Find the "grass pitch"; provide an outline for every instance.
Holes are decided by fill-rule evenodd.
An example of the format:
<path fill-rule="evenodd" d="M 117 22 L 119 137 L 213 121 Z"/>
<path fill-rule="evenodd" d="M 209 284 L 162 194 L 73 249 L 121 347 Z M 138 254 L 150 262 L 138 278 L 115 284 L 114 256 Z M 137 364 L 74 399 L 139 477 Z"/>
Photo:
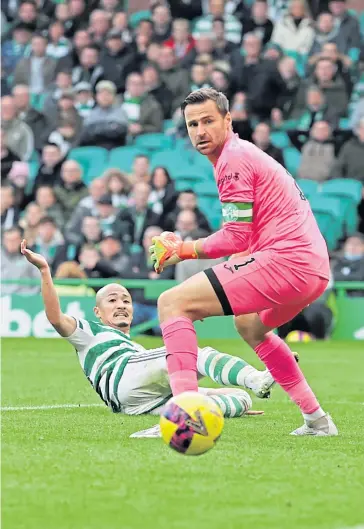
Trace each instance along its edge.
<path fill-rule="evenodd" d="M 2 525 L 3 529 L 263 529 L 348 529 L 364 523 L 364 383 L 364 343 L 325 342 L 298 345 L 302 367 L 323 405 L 333 416 L 341 433 L 338 438 L 294 438 L 287 434 L 303 422 L 296 408 L 279 388 L 274 389 L 272 399 L 265 401 L 254 400 L 255 409 L 265 409 L 265 416 L 226 420 L 223 436 L 215 449 L 201 457 L 186 457 L 173 452 L 158 439 L 129 439 L 129 433 L 155 424 L 156 417 L 130 417 L 114 414 L 101 407 L 2 411 L 2 418 Z M 83 375 L 71 346 L 61 340 L 21 339 L 4 339 L 2 343 L 2 407 L 10 407 L 101 403 Z M 259 361 L 241 342 L 216 340 L 211 345 L 223 351 L 243 356 L 258 367 Z M 158 340 L 142 339 L 143 344 L 156 348 Z"/>

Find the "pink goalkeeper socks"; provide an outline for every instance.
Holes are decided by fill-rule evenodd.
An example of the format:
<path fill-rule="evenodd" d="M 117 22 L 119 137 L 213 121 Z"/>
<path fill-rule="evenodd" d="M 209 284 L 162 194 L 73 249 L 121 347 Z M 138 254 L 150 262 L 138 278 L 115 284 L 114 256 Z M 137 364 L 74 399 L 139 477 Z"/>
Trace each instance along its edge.
<path fill-rule="evenodd" d="M 293 355 L 287 344 L 278 336 L 271 334 L 261 343 L 255 349 L 259 358 L 263 361 L 275 380 L 299 407 L 302 413 L 306 414 L 310 414 L 321 408 L 313 392 L 308 384 Z"/>
<path fill-rule="evenodd" d="M 161 324 L 162 333 L 167 352 L 167 365 L 172 393 L 175 396 L 186 391 L 198 391 L 197 370 L 197 353 L 198 349 L 196 333 L 192 321 L 185 317 L 176 317 L 169 319 Z"/>

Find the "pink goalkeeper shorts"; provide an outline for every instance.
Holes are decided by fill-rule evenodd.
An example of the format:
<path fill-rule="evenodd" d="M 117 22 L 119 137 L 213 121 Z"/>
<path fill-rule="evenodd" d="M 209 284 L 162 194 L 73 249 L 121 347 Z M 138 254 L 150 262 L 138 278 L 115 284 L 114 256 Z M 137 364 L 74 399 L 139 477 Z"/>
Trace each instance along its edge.
<path fill-rule="evenodd" d="M 306 274 L 288 267 L 283 257 L 272 251 L 261 251 L 242 257 L 236 257 L 224 263 L 219 264 L 205 271 L 222 305 L 225 315 L 236 315 L 258 313 L 263 324 L 273 329 L 289 321 L 307 306 L 320 297 L 327 287 L 328 280 L 314 275 Z"/>

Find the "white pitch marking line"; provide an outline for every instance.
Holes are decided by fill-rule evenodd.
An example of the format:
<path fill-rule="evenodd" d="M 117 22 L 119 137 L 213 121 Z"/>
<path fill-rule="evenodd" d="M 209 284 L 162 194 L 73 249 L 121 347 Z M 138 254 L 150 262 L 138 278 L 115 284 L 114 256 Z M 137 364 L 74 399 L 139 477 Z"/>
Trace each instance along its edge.
<path fill-rule="evenodd" d="M 51 405 L 29 406 L 16 406 L 0 407 L 0 411 L 15 411 L 36 410 L 47 410 L 54 409 L 77 408 L 81 408 L 102 407 L 106 407 L 105 405 L 96 403 L 94 404 L 63 404 Z"/>

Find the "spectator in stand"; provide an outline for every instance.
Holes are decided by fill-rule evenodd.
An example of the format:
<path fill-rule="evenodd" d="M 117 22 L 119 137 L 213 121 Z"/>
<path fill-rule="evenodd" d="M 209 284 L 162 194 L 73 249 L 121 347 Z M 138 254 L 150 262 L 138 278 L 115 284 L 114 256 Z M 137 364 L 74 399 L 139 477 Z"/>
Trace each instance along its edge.
<path fill-rule="evenodd" d="M 64 226 L 64 219 L 61 207 L 56 201 L 56 199 L 53 188 L 49 186 L 41 186 L 36 190 L 35 197 L 35 202 L 41 209 L 47 217 L 52 218 L 59 230 L 63 230 Z"/>
<path fill-rule="evenodd" d="M 179 108 L 189 91 L 189 73 L 177 65 L 177 61 L 175 53 L 173 49 L 168 47 L 163 46 L 157 59 L 157 62 L 161 72 L 161 79 L 175 96 L 172 103 L 172 112 Z"/>
<path fill-rule="evenodd" d="M 252 135 L 253 143 L 263 151 L 274 159 L 284 167 L 285 165 L 282 151 L 280 148 L 273 146 L 270 140 L 270 133 L 271 131 L 269 125 L 263 122 L 257 124 Z"/>
<path fill-rule="evenodd" d="M 16 110 L 14 98 L 9 96 L 5 96 L 1 98 L 1 119 L 2 121 L 1 125 L 6 134 L 8 148 L 23 161 L 28 161 L 33 153 L 34 145 L 34 139 L 33 134 L 29 126 L 24 123 L 16 114 Z"/>
<path fill-rule="evenodd" d="M 272 109 L 271 117 L 272 125 L 277 128 L 280 128 L 283 122 L 289 115 L 295 100 L 298 90 L 300 86 L 301 80 L 297 73 L 296 64 L 293 58 L 289 57 L 284 57 L 278 61 L 278 72 L 282 82 L 282 86 L 276 102 L 276 108 Z"/>
<path fill-rule="evenodd" d="M 163 43 L 170 38 L 172 30 L 172 20 L 170 10 L 168 4 L 156 3 L 152 8 L 153 35 L 153 39 L 157 42 Z"/>
<path fill-rule="evenodd" d="M 35 179 L 33 187 L 33 193 L 36 193 L 37 189 L 42 186 L 48 186 L 53 187 L 60 183 L 61 169 L 64 158 L 59 147 L 55 144 L 48 143 L 44 145 L 42 151 L 41 164 Z"/>
<path fill-rule="evenodd" d="M 60 124 L 65 122 L 72 123 L 75 130 L 75 135 L 78 141 L 81 133 L 83 120 L 77 111 L 75 107 L 75 96 L 73 90 L 64 90 L 61 95 L 57 102 L 57 106 L 55 114 L 50 118 L 53 118 L 53 127 L 58 128 Z"/>
<path fill-rule="evenodd" d="M 107 34 L 110 29 L 110 14 L 100 9 L 95 9 L 91 14 L 89 20 L 89 33 L 94 44 L 96 44 L 100 46 L 104 44 L 105 40 Z"/>
<path fill-rule="evenodd" d="M 79 256 L 79 261 L 82 269 L 86 274 L 87 278 L 96 278 L 94 279 L 103 278 L 118 277 L 118 273 L 109 262 L 104 259 L 102 259 L 100 253 L 97 248 L 88 244 L 84 244 L 81 249 Z"/>
<path fill-rule="evenodd" d="M 12 91 L 13 98 L 17 113 L 17 117 L 29 126 L 32 131 L 34 138 L 36 150 L 41 151 L 41 150 L 49 135 L 52 128 L 51 124 L 44 114 L 32 107 L 30 103 L 30 96 L 29 87 L 26 85 L 15 85 Z"/>
<path fill-rule="evenodd" d="M 134 157 L 132 172 L 130 176 L 130 180 L 133 185 L 140 182 L 150 183 L 151 178 L 149 157 L 143 154 L 139 154 Z"/>
<path fill-rule="evenodd" d="M 164 218 L 175 209 L 177 199 L 177 195 L 174 182 L 166 168 L 158 166 L 154 168 L 151 177 L 151 187 L 152 189 L 149 198 L 149 203 L 156 214 L 160 216 L 159 223 L 163 227 Z"/>
<path fill-rule="evenodd" d="M 270 40 L 272 35 L 273 29 L 273 25 L 272 21 L 268 17 L 268 6 L 266 0 L 256 0 L 251 7 L 251 14 L 250 18 L 245 21 L 243 25 L 243 34 L 249 33 L 253 33 L 257 35 L 262 41 L 264 47 Z"/>
<path fill-rule="evenodd" d="M 116 168 L 110 168 L 103 173 L 102 178 L 106 182 L 107 192 L 112 196 L 112 202 L 114 207 L 122 209 L 128 207 L 128 197 L 131 189 L 131 185 L 130 180 L 126 174 Z"/>
<path fill-rule="evenodd" d="M 201 34 L 212 34 L 213 28 L 213 22 L 215 18 L 223 18 L 225 26 L 225 39 L 236 44 L 240 43 L 242 35 L 242 26 L 238 19 L 234 15 L 227 13 L 226 8 L 225 0 L 209 0 L 208 5 L 209 5 L 208 14 L 197 19 L 194 26 L 193 37 L 197 39 Z"/>
<path fill-rule="evenodd" d="M 174 50 L 177 60 L 181 60 L 193 49 L 195 45 L 195 41 L 190 33 L 188 20 L 184 19 L 174 19 L 172 26 L 172 37 L 164 42 L 164 46 L 170 47 Z"/>
<path fill-rule="evenodd" d="M 143 238 L 143 247 L 141 251 L 132 255 L 131 260 L 132 274 L 131 279 L 168 280 L 174 279 L 174 266 L 168 267 L 159 274 L 155 272 L 153 263 L 150 257 L 149 249 L 152 243 L 153 237 L 158 236 L 162 233 L 162 229 L 158 226 L 149 226 L 145 231 Z M 145 298 L 143 289 L 132 289 L 134 314 L 133 319 L 133 325 L 138 325 L 147 321 L 154 320 L 158 320 L 158 313 L 156 300 L 151 300 Z M 153 328 L 153 333 L 157 335 L 161 335 L 159 325 Z"/>
<path fill-rule="evenodd" d="M 333 267 L 334 281 L 364 281 L 364 235 L 360 232 L 349 237 L 345 242 L 343 256 L 338 258 Z M 349 290 L 348 295 L 352 297 L 362 297 L 364 294 L 364 290 Z"/>
<path fill-rule="evenodd" d="M 209 88 L 211 85 L 209 81 L 208 69 L 207 69 L 206 65 L 202 64 L 197 64 L 197 63 L 192 66 L 191 71 L 191 80 L 190 85 L 189 92 L 203 88 Z"/>
<path fill-rule="evenodd" d="M 315 34 L 305 0 L 292 0 L 289 5 L 289 11 L 284 17 L 275 24 L 272 36 L 272 42 L 280 46 L 286 51 L 294 51 L 302 54 L 306 54 L 310 51 L 314 38 Z"/>
<path fill-rule="evenodd" d="M 228 42 L 224 40 L 225 38 L 223 33 L 217 31 L 217 34 L 210 34 L 202 35 L 197 39 L 195 41 L 195 45 L 187 54 L 184 58 L 179 61 L 179 65 L 184 69 L 188 69 L 202 56 L 208 55 L 215 59 L 225 59 L 226 55 L 225 44 Z M 233 43 L 228 43 L 234 50 L 237 46 L 232 44 Z M 214 46 L 218 47 L 216 53 L 214 47 Z M 222 40 L 216 41 L 220 36 Z"/>
<path fill-rule="evenodd" d="M 78 130 L 76 129 L 75 120 L 62 119 L 58 121 L 58 125 L 56 129 L 51 133 L 48 139 L 48 143 L 53 143 L 59 146 L 61 152 L 63 156 L 66 156 L 71 149 L 78 146 L 80 141 L 80 135 Z"/>
<path fill-rule="evenodd" d="M 312 56 L 308 62 L 309 66 L 307 71 L 311 74 L 318 60 L 323 59 L 327 59 L 331 60 L 337 69 L 337 75 L 343 79 L 347 93 L 350 94 L 353 88 L 352 76 L 352 72 L 353 62 L 350 57 L 343 54 L 339 53 L 336 43 L 333 42 L 323 43 L 321 50 L 318 54 Z"/>
<path fill-rule="evenodd" d="M 11 228 L 4 230 L 3 234 L 2 245 L 0 251 L 1 260 L 0 267 L 2 280 L 34 279 L 39 280 L 39 271 L 25 259 L 20 252 L 20 246 L 22 238 L 22 231 L 16 226 Z M 14 284 L 2 285 L 2 296 L 14 294 L 29 296 L 39 293 L 39 286 L 28 286 L 15 283 Z"/>
<path fill-rule="evenodd" d="M 77 67 L 81 64 L 80 58 L 82 50 L 91 45 L 91 39 L 89 34 L 86 29 L 81 29 L 76 32 L 72 41 L 72 48 L 70 52 L 64 57 L 59 60 L 57 67 L 57 71 L 71 71 Z"/>
<path fill-rule="evenodd" d="M 75 85 L 81 82 L 87 82 L 91 84 L 93 91 L 96 86 L 104 77 L 104 72 L 103 68 L 100 64 L 100 52 L 97 45 L 93 44 L 94 45 L 88 45 L 82 48 L 80 52 L 79 59 L 80 64 L 72 68 L 72 83 Z"/>
<path fill-rule="evenodd" d="M 226 39 L 225 25 L 224 18 L 220 17 L 215 17 L 213 21 L 213 37 L 212 48 L 210 51 L 212 54 L 214 59 L 220 60 L 229 61 L 231 53 L 238 48 L 238 44 L 232 42 Z M 201 47 L 201 39 L 204 39 L 202 34 L 199 39 Z"/>
<path fill-rule="evenodd" d="M 25 197 L 25 190 L 30 176 L 29 165 L 25 162 L 17 161 L 13 163 L 8 175 L 8 179 L 9 184 L 13 186 L 15 195 L 15 201 L 16 205 L 22 208 L 26 202 Z"/>
<path fill-rule="evenodd" d="M 104 72 L 104 77 L 115 84 L 118 93 L 123 93 L 125 89 L 125 79 L 135 68 L 136 54 L 128 43 L 123 39 L 123 35 L 119 30 L 114 28 L 109 31 L 106 36 L 105 47 L 100 59 Z"/>
<path fill-rule="evenodd" d="M 68 36 L 73 37 L 79 29 L 84 28 L 87 24 L 89 17 L 89 11 L 86 4 L 85 0 L 69 0 L 68 4 L 69 10 L 69 17 L 71 21 L 71 26 L 68 30 Z"/>
<path fill-rule="evenodd" d="M 215 61 L 213 69 L 209 77 L 209 81 L 212 87 L 219 91 L 224 93 L 228 97 L 229 101 L 231 97 L 230 80 L 231 70 L 229 64 L 222 61 Z"/>
<path fill-rule="evenodd" d="M 232 53 L 231 58 L 233 77 L 233 87 L 235 91 L 241 91 L 245 92 L 248 98 L 248 103 L 252 113 L 262 120 L 269 119 L 272 109 L 276 107 L 279 94 L 284 90 L 285 86 L 274 62 L 275 61 L 261 60 L 261 40 L 255 35 L 250 33 L 245 35 L 243 39 L 242 49 L 237 50 Z"/>
<path fill-rule="evenodd" d="M 89 116 L 91 112 L 94 108 L 96 103 L 92 91 L 90 83 L 81 82 L 76 85 L 74 89 L 74 106 L 81 118 L 85 119 Z"/>
<path fill-rule="evenodd" d="M 146 62 L 158 65 L 158 61 L 161 50 L 164 46 L 163 46 L 158 43 L 151 41 L 146 50 Z"/>
<path fill-rule="evenodd" d="M 335 158 L 335 147 L 332 136 L 332 131 L 329 124 L 325 121 L 316 121 L 313 125 L 310 132 L 310 138 L 305 144 L 302 149 L 302 154 L 300 166 L 298 172 L 299 178 L 307 178 L 319 182 L 323 182 L 330 178 Z"/>
<path fill-rule="evenodd" d="M 329 0 L 329 9 L 335 19 L 335 23 L 339 28 L 338 35 L 338 39 L 345 42 L 345 47 L 346 53 L 353 49 L 359 49 L 361 45 L 361 39 L 359 23 L 356 17 L 349 14 L 345 0 Z"/>
<path fill-rule="evenodd" d="M 4 180 L 6 180 L 14 162 L 16 161 L 20 161 L 20 158 L 13 152 L 8 148 L 5 130 L 1 129 L 0 132 L 0 139 L 1 161 L 1 180 L 4 184 Z"/>
<path fill-rule="evenodd" d="M 57 103 L 59 99 L 64 91 L 68 91 L 72 89 L 72 78 L 71 71 L 61 70 L 56 74 L 55 82 L 46 87 L 45 96 L 43 107 L 43 111 L 50 121 L 55 121 L 54 117 L 57 113 Z"/>
<path fill-rule="evenodd" d="M 315 33 L 315 37 L 309 52 L 310 59 L 309 60 L 309 64 L 314 64 L 320 56 L 322 49 L 323 45 L 327 43 L 332 43 L 336 44 L 342 53 L 346 53 L 345 44 L 343 40 L 339 43 L 338 36 L 338 32 L 339 28 L 334 22 L 334 18 L 331 13 L 327 12 L 322 12 L 318 17 L 316 23 Z"/>
<path fill-rule="evenodd" d="M 232 101 L 231 108 L 232 125 L 234 132 L 238 134 L 241 139 L 248 141 L 252 141 L 252 133 L 253 131 L 248 112 L 247 105 L 246 97 L 245 93 L 241 92 L 237 92 L 234 96 Z"/>
<path fill-rule="evenodd" d="M 67 261 L 60 263 L 57 267 L 53 267 L 54 271 L 54 277 L 57 279 L 88 279 L 86 274 L 78 263 L 74 261 Z M 83 284 L 78 285 L 55 285 L 56 293 L 57 291 L 58 296 L 70 296 L 74 297 L 78 296 L 82 297 L 89 296 L 95 297 L 95 291 Z"/>
<path fill-rule="evenodd" d="M 336 65 L 330 60 L 323 58 L 317 62 L 312 78 L 301 82 L 296 98 L 295 102 L 291 110 L 289 117 L 296 120 L 303 112 L 305 105 L 306 97 L 306 93 L 308 89 L 312 84 L 316 84 L 321 90 L 324 93 L 328 109 L 332 112 L 336 111 L 339 116 L 345 116 L 347 111 L 348 96 L 343 78 L 338 74 Z"/>
<path fill-rule="evenodd" d="M 131 34 L 128 25 L 128 16 L 126 12 L 124 11 L 117 11 L 112 17 L 112 27 L 117 29 L 123 33 L 123 38 L 127 37 L 129 42 L 131 41 Z"/>
<path fill-rule="evenodd" d="M 56 224 L 53 218 L 45 215 L 39 222 L 37 229 L 37 235 L 32 249 L 37 253 L 39 253 L 45 257 L 51 268 L 58 249 L 62 245 L 64 241 L 63 237 Z"/>
<path fill-rule="evenodd" d="M 55 5 L 54 20 L 58 21 L 64 25 L 65 32 L 65 36 L 70 39 L 74 33 L 73 22 L 70 17 L 70 12 L 69 5 L 65 3 L 57 3 Z"/>
<path fill-rule="evenodd" d="M 3 43 L 1 52 L 2 64 L 2 68 L 5 74 L 8 76 L 12 75 L 19 61 L 30 54 L 30 44 L 32 32 L 31 28 L 26 24 L 22 22 L 19 22 L 12 31 L 12 38 Z"/>
<path fill-rule="evenodd" d="M 61 180 L 55 187 L 55 195 L 62 208 L 66 223 L 68 221 L 74 209 L 81 199 L 88 194 L 88 189 L 82 181 L 82 170 L 79 164 L 73 160 L 67 160 L 62 164 L 61 171 Z"/>
<path fill-rule="evenodd" d="M 355 131 L 355 135 L 348 141 L 344 144 L 332 169 L 331 174 L 332 178 L 349 178 L 359 180 L 364 184 L 363 162 L 364 158 L 364 120 L 362 117 Z"/>
<path fill-rule="evenodd" d="M 2 41 L 6 41 L 10 36 L 15 28 L 22 24 L 26 25 L 30 32 L 39 31 L 45 30 L 49 24 L 49 18 L 45 15 L 37 11 L 37 4 L 31 0 L 26 0 L 21 2 L 19 6 L 16 14 L 17 16 L 14 21 L 9 27 L 2 37 Z"/>
<path fill-rule="evenodd" d="M 122 239 L 124 234 L 122 224 L 118 216 L 119 212 L 118 208 L 114 207 L 112 202 L 112 198 L 110 194 L 105 194 L 99 198 L 96 202 L 96 215 L 99 220 L 102 233 L 103 237 L 110 235 L 115 235 Z"/>
<path fill-rule="evenodd" d="M 129 256 L 128 256 L 123 252 L 123 248 L 119 238 L 111 234 L 104 237 L 101 241 L 99 246 L 99 250 L 102 258 L 107 262 L 114 268 L 117 273 L 117 277 L 122 277 L 127 273 L 129 273 L 131 264 Z"/>
<path fill-rule="evenodd" d="M 122 108 L 127 117 L 128 123 L 128 135 L 133 138 L 140 134 L 157 132 L 161 132 L 163 128 L 163 112 L 162 108 L 153 96 L 147 93 L 143 78 L 140 74 L 135 72 L 130 74 L 127 78 L 126 83 L 126 89 L 123 98 Z"/>
<path fill-rule="evenodd" d="M 24 232 L 24 237 L 27 241 L 28 247 L 32 247 L 35 241 L 37 234 L 38 226 L 40 221 L 43 217 L 44 213 L 38 204 L 32 202 L 27 205 L 24 211 L 24 213 L 19 221 L 19 225 Z"/>
<path fill-rule="evenodd" d="M 46 51 L 48 56 L 56 60 L 66 56 L 69 52 L 71 48 L 71 44 L 70 40 L 65 37 L 65 27 L 63 23 L 56 20 L 49 26 L 48 39 L 48 43 Z"/>
<path fill-rule="evenodd" d="M 164 229 L 167 231 L 174 231 L 178 215 L 181 211 L 188 210 L 194 212 L 196 216 L 198 228 L 210 234 L 212 230 L 206 217 L 197 206 L 197 197 L 192 189 L 186 189 L 179 194 L 177 201 L 177 206 L 174 211 L 166 216 Z"/>
<path fill-rule="evenodd" d="M 120 221 L 123 223 L 124 229 L 128 237 L 128 241 L 130 241 L 134 250 L 136 250 L 141 247 L 143 238 L 145 231 L 149 226 L 158 225 L 160 216 L 153 212 L 152 208 L 148 204 L 151 188 L 147 183 L 143 182 L 134 184 L 131 197 L 133 205 L 128 208 L 121 211 L 119 217 Z"/>
<path fill-rule="evenodd" d="M 70 219 L 66 226 L 67 237 L 69 241 L 79 241 L 82 223 L 84 218 L 90 216 L 98 217 L 97 203 L 107 192 L 106 180 L 102 177 L 94 179 L 91 183 L 88 190 L 89 194 L 79 202 L 73 211 Z"/>
<path fill-rule="evenodd" d="M 56 71 L 56 61 L 52 58 L 47 56 L 46 52 L 47 48 L 47 38 L 41 34 L 36 34 L 32 36 L 31 45 L 31 52 L 30 57 L 21 59 L 16 66 L 14 73 L 14 85 L 28 85 L 29 89 L 32 94 L 40 95 L 44 93 L 46 87 L 55 79 Z"/>
<path fill-rule="evenodd" d="M 161 79 L 157 66 L 151 63 L 147 63 L 143 68 L 142 73 L 143 79 L 147 92 L 158 102 L 161 107 L 163 111 L 163 119 L 170 119 L 172 111 L 172 104 L 174 96 L 170 89 L 166 85 Z"/>
<path fill-rule="evenodd" d="M 115 84 L 110 81 L 102 81 L 96 85 L 96 105 L 84 122 L 84 127 L 81 136 L 81 144 L 86 145 L 96 145 L 111 149 L 118 146 L 124 145 L 127 132 L 127 116 L 124 110 L 117 101 Z"/>
<path fill-rule="evenodd" d="M 1 212 L 1 229 L 6 230 L 12 228 L 17 225 L 19 218 L 19 210 L 15 204 L 15 194 L 14 189 L 11 185 L 2 183 L 1 188 L 1 198 L 0 202 Z"/>

